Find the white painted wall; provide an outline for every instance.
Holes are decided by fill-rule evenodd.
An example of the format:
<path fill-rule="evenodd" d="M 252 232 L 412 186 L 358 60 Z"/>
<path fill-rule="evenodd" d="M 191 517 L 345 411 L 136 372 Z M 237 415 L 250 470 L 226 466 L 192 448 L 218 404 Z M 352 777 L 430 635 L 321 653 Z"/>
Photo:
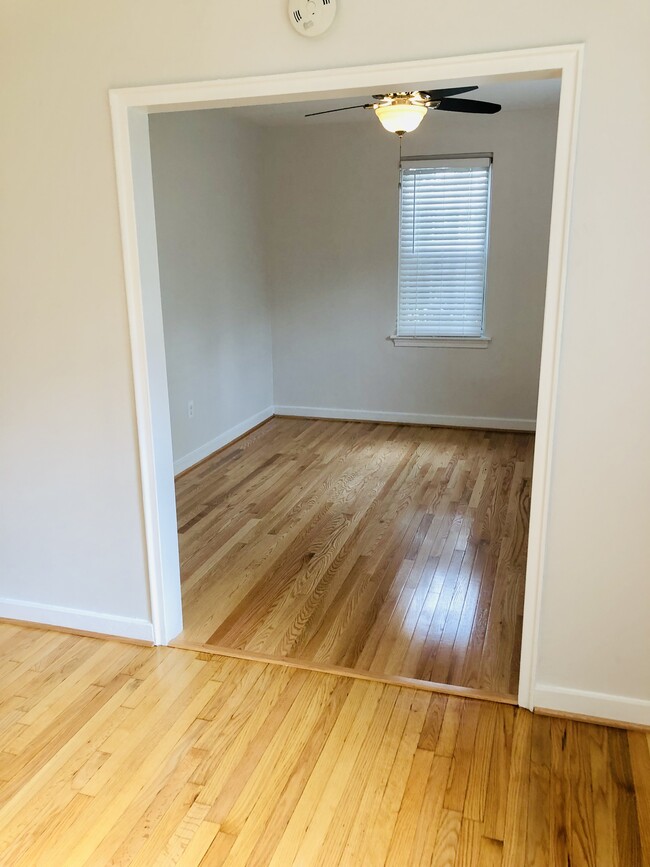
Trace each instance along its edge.
<path fill-rule="evenodd" d="M 265 134 L 266 217 L 270 282 L 272 290 L 275 402 L 281 409 L 316 414 L 323 409 L 346 417 L 361 409 L 378 417 L 399 413 L 439 422 L 496 423 L 515 428 L 523 421 L 533 426 L 536 413 L 557 118 L 557 108 L 504 112 L 491 117 L 430 113 L 417 131 L 404 138 L 404 155 L 494 152 L 485 332 L 493 339 L 488 348 L 397 348 L 386 338 L 395 331 L 398 260 L 398 139 L 384 132 L 374 117 L 365 115 L 359 122 L 328 123 L 306 120 L 299 126 L 272 128 Z"/>
<path fill-rule="evenodd" d="M 586 54 L 564 327 L 540 647 L 540 683 L 548 686 L 555 707 L 566 707 L 588 694 L 621 697 L 619 718 L 625 718 L 650 700 L 650 581 L 644 542 L 650 522 L 650 402 L 645 398 L 650 380 L 650 308 L 646 248 L 650 175 L 640 172 L 616 172 L 616 183 L 603 184 L 603 170 L 615 158 L 629 166 L 643 165 L 650 149 L 650 113 L 643 110 L 650 81 L 650 6 L 635 0 L 609 4 L 580 0 L 528 4 L 507 0 L 494 4 L 465 0 L 440 8 L 436 27 L 413 25 L 431 19 L 428 0 L 406 0 L 397 19 L 390 0 L 342 2 L 334 28 L 321 40 L 302 40 L 286 22 L 284 4 L 229 4 L 151 0 L 94 4 L 73 0 L 63 6 L 24 0 L 0 7 L 1 118 L 0 149 L 0 400 L 2 448 L 0 452 L 0 612 L 12 610 L 7 599 L 132 618 L 149 618 L 134 401 L 107 90 L 111 87 L 202 79 L 454 55 L 585 40 Z"/>
<path fill-rule="evenodd" d="M 178 473 L 273 413 L 273 378 L 271 348 L 271 322 L 267 300 L 265 262 L 259 252 L 263 247 L 263 218 L 261 206 L 261 131 L 254 125 L 233 118 L 227 111 L 201 111 L 151 115 L 150 133 L 173 450 L 175 469 Z M 194 401 L 194 418 L 188 415 L 188 401 Z"/>

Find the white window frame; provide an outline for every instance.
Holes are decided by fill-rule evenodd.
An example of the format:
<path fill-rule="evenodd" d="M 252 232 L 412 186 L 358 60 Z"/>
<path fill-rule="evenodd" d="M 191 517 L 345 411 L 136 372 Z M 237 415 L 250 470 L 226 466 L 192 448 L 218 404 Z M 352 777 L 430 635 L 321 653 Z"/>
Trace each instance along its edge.
<path fill-rule="evenodd" d="M 400 162 L 400 195 L 398 233 L 398 282 L 396 328 L 394 334 L 390 336 L 395 346 L 451 348 L 487 348 L 492 340 L 485 332 L 486 322 L 487 279 L 489 256 L 492 189 L 492 175 L 493 153 L 473 153 L 471 154 L 449 154 L 403 157 Z M 414 336 L 399 333 L 399 325 L 401 298 L 401 237 L 402 215 L 402 173 L 405 167 L 412 167 L 416 165 L 422 168 L 465 165 L 469 166 L 472 164 L 489 164 L 487 207 L 487 218 L 485 248 L 485 265 L 483 278 L 482 315 L 481 335 L 420 335 Z"/>

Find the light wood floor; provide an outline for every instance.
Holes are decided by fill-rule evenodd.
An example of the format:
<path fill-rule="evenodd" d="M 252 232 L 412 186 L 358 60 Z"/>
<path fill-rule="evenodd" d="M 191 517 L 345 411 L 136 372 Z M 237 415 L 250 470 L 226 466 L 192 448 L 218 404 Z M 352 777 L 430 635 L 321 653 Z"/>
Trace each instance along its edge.
<path fill-rule="evenodd" d="M 509 696 L 517 691 L 533 444 L 533 435 L 391 425 L 276 418 L 177 479 L 177 500 L 185 628 L 179 640 L 360 671 L 456 685 Z"/>
<path fill-rule="evenodd" d="M 506 705 L 460 699 L 395 686 L 169 648 L 149 648 L 0 624 L 0 863 L 12 867 L 99 865 L 237 867 L 390 866 L 401 867 L 650 867 L 650 735 L 541 717 Z"/>

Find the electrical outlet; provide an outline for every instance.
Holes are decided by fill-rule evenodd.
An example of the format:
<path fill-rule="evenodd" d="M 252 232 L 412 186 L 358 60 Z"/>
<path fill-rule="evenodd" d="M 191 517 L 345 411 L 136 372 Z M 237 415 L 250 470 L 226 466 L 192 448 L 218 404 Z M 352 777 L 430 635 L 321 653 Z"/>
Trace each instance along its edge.
<path fill-rule="evenodd" d="M 194 402 L 195 401 L 191 400 L 188 403 L 188 418 L 192 419 L 194 416 Z"/>

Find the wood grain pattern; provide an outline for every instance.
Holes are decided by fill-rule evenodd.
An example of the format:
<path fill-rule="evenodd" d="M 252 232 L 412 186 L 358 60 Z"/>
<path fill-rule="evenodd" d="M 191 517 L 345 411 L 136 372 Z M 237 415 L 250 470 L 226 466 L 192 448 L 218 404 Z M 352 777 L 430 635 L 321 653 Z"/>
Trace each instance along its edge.
<path fill-rule="evenodd" d="M 125 865 L 200 867 L 383 867 L 494 867 L 540 865 L 595 865 L 605 867 L 650 867 L 650 735 L 534 715 L 513 707 L 321 673 L 170 648 L 148 648 L 0 624 L 0 864 L 25 867 Z"/>
<path fill-rule="evenodd" d="M 452 684 L 512 697 L 517 692 L 533 445 L 533 435 L 398 425 L 275 418 L 177 479 L 177 502 L 185 629 L 177 639 L 185 645 L 206 645 L 376 674 Z"/>

